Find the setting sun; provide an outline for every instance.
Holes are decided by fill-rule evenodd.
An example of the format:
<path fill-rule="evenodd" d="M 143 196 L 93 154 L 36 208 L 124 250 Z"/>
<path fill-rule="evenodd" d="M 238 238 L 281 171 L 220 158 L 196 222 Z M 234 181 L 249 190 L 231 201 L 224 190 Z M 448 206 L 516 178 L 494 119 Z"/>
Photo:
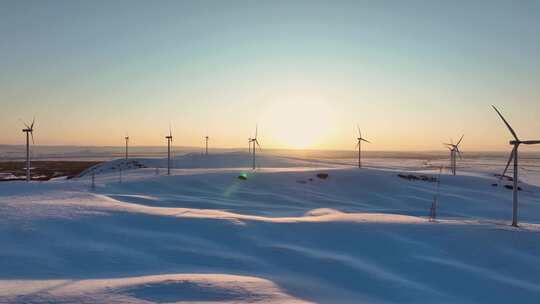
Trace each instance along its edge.
<path fill-rule="evenodd" d="M 337 120 L 337 115 L 332 107 L 326 102 L 311 96 L 297 96 L 283 99 L 279 102 L 273 103 L 267 108 L 263 110 L 263 118 L 261 123 L 264 123 L 265 139 L 268 143 L 278 147 L 301 148 L 316 148 L 322 146 L 327 139 L 331 137 L 333 131 L 332 126 L 336 124 Z"/>

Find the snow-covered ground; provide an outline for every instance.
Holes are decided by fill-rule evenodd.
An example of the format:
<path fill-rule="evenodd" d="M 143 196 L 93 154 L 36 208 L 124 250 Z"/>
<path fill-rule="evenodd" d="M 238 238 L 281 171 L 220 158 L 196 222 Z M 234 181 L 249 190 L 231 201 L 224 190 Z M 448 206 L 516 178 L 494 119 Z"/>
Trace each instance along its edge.
<path fill-rule="evenodd" d="M 80 178 L 37 183 L 3 182 L 0 186 L 0 303 L 169 303 L 180 302 L 275 303 L 538 303 L 540 296 L 540 184 L 522 184 L 520 195 L 520 228 L 511 228 L 511 191 L 497 184 L 494 173 L 500 173 L 500 164 L 489 166 L 464 165 L 455 177 L 444 171 L 441 178 L 438 218 L 434 223 L 426 220 L 436 189 L 435 182 L 409 181 L 396 176 L 400 172 L 436 175 L 437 160 L 430 163 L 399 160 L 368 160 L 364 169 L 353 168 L 354 160 L 319 160 L 261 155 L 258 164 L 262 167 L 252 172 L 249 158 L 244 152 L 205 156 L 194 154 L 176 157 L 171 177 L 166 176 L 165 159 L 133 159 L 146 168 L 136 168 L 115 160 L 95 168 L 95 188 L 91 189 L 91 175 L 88 171 Z M 524 181 L 539 181 L 538 174 L 533 168 L 524 171 Z M 316 173 L 329 173 L 328 179 L 317 178 Z M 474 160 L 483 165 L 487 160 Z M 242 173 L 248 180 L 238 179 Z"/>

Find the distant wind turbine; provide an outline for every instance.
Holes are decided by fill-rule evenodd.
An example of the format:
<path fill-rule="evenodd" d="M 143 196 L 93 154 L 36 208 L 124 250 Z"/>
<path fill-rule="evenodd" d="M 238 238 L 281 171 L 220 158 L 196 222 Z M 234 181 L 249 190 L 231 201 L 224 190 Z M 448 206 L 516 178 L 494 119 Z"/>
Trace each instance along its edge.
<path fill-rule="evenodd" d="M 128 149 L 129 141 L 129 137 L 126 133 L 125 140 L 125 159 L 127 162 L 128 158 Z"/>
<path fill-rule="evenodd" d="M 32 142 L 34 145 L 33 130 L 34 132 L 35 116 L 32 122 L 29 127 L 28 124 L 24 123 L 24 124 L 26 128 L 21 131 L 26 133 L 26 181 L 29 182 L 31 178 L 30 177 L 30 144 L 29 140 L 31 136 Z"/>
<path fill-rule="evenodd" d="M 453 140 L 451 138 L 451 143 L 442 143 L 447 146 L 450 151 L 450 161 L 452 174 L 455 176 L 456 175 L 457 159 L 456 155 L 458 155 L 460 159 L 462 158 L 461 153 L 459 149 L 459 146 L 464 136 L 463 134 L 459 141 L 455 144 L 453 144 Z"/>
<path fill-rule="evenodd" d="M 208 155 L 208 146 L 209 136 L 207 135 L 204 137 L 205 141 L 205 155 Z"/>
<path fill-rule="evenodd" d="M 170 160 L 171 150 L 171 142 L 173 141 L 172 130 L 170 125 L 169 127 L 169 135 L 165 137 L 167 140 L 167 146 L 168 144 L 167 153 L 167 157 L 168 155 L 167 162 L 167 174 L 170 175 L 170 170 L 171 164 Z"/>
<path fill-rule="evenodd" d="M 250 138 L 250 148 L 251 146 L 251 142 L 253 145 L 252 153 L 253 157 L 252 164 L 252 169 L 255 170 L 256 166 L 256 146 L 260 149 L 258 150 L 262 150 L 259 144 L 258 139 L 258 125 L 256 125 L 256 130 L 254 138 Z"/>
<path fill-rule="evenodd" d="M 363 138 L 361 134 L 361 131 L 358 125 L 357 126 L 358 132 L 358 136 L 360 136 L 356 139 L 358 140 L 356 147 L 358 148 L 358 168 L 362 168 L 361 157 L 361 142 L 363 141 L 368 143 L 372 143 L 371 142 Z"/>
<path fill-rule="evenodd" d="M 500 178 L 502 179 L 504 177 L 511 162 L 514 161 L 513 166 L 513 205 L 512 226 L 517 227 L 518 225 L 518 167 L 518 148 L 520 144 L 531 145 L 540 144 L 540 140 L 533 140 L 521 141 L 518 137 L 516 133 L 510 125 L 498 110 L 495 106 L 492 105 L 493 109 L 494 109 L 505 124 L 515 140 L 510 140 L 508 144 L 513 145 L 513 148 L 503 173 Z"/>

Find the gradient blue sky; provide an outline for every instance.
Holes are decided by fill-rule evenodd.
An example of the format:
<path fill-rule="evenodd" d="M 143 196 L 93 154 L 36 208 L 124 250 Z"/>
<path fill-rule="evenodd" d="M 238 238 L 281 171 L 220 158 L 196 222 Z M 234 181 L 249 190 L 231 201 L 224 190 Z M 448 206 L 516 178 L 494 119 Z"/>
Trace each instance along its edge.
<path fill-rule="evenodd" d="M 540 1 L 15 1 L 0 0 L 0 144 L 20 144 L 24 139 L 19 118 L 28 120 L 37 115 L 36 144 L 121 145 L 123 136 L 128 131 L 134 145 L 162 145 L 171 120 L 177 146 L 201 146 L 207 130 L 215 147 L 244 147 L 256 123 L 260 126 L 261 143 L 266 147 L 299 148 L 353 149 L 356 122 L 374 143 L 366 148 L 374 150 L 434 150 L 443 148 L 440 143 L 465 133 L 464 150 L 506 150 L 509 134 L 489 106 L 497 104 L 523 138 L 540 138 Z"/>

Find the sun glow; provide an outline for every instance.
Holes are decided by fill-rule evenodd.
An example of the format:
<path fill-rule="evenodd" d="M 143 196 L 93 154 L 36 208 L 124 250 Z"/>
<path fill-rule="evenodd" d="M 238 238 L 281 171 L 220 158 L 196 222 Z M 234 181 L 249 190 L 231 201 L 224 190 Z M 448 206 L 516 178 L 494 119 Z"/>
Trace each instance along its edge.
<path fill-rule="evenodd" d="M 329 139 L 333 131 L 332 127 L 337 121 L 334 111 L 328 103 L 312 98 L 299 98 L 297 97 L 274 103 L 264 110 L 264 117 L 266 133 L 268 139 L 273 145 L 284 148 L 316 148 L 324 145 L 325 141 Z"/>

